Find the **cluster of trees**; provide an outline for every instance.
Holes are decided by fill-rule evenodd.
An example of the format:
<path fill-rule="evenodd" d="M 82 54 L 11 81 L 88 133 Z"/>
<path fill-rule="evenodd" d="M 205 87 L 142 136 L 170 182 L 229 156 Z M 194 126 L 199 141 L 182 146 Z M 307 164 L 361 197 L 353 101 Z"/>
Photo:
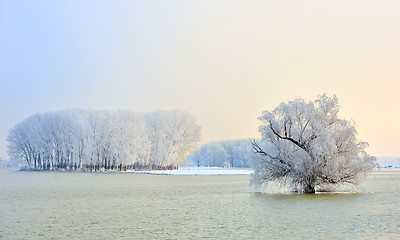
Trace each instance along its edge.
<path fill-rule="evenodd" d="M 375 166 L 376 158 L 368 155 L 365 149 L 369 145 L 365 142 L 359 142 L 356 137 L 357 133 L 353 122 L 338 118 L 339 106 L 337 96 L 329 97 L 324 94 L 315 100 L 307 102 L 301 98 L 281 104 L 271 112 L 265 110 L 259 119 L 262 123 L 259 128 L 262 138 L 259 142 L 253 141 L 253 147 L 260 157 L 254 164 L 254 173 L 252 177 L 252 182 L 258 185 L 271 181 L 277 181 L 285 185 L 291 186 L 294 190 L 302 192 L 314 192 L 318 189 L 328 189 L 339 184 L 356 184 L 359 176 L 371 170 Z"/>
<path fill-rule="evenodd" d="M 240 167 L 246 168 L 251 166 L 251 162 L 254 157 L 254 151 L 252 147 L 251 142 L 247 139 L 241 139 L 237 140 L 232 140 L 212 142 L 203 145 L 190 156 L 189 159 L 191 161 L 197 166 L 230 167 Z"/>
<path fill-rule="evenodd" d="M 185 112 L 179 111 L 159 111 L 143 114 L 126 111 L 113 112 L 104 111 L 68 110 L 56 112 L 39 113 L 32 116 L 23 121 L 10 130 L 8 137 L 9 146 L 8 151 L 11 160 L 18 161 L 25 164 L 28 169 L 64 169 L 68 170 L 79 169 L 94 171 L 103 170 L 124 170 L 128 168 L 139 169 L 168 169 L 175 168 L 185 160 L 186 155 L 190 154 L 196 148 L 200 135 L 200 128 L 195 122 L 192 116 Z"/>

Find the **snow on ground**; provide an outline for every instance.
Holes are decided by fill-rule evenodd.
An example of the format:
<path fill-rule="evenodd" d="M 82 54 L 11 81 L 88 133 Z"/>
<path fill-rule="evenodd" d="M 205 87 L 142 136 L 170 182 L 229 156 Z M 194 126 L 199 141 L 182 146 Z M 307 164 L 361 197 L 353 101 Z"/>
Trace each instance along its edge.
<path fill-rule="evenodd" d="M 162 175 L 248 175 L 252 173 L 254 169 L 244 168 L 229 168 L 209 167 L 181 167 L 176 170 L 129 170 L 126 172 L 137 173 L 147 174 Z M 380 164 L 380 168 L 400 168 L 400 164 Z"/>
<path fill-rule="evenodd" d="M 139 173 L 151 174 L 162 175 L 248 175 L 252 173 L 254 171 L 251 169 L 229 168 L 207 167 L 184 167 L 176 170 L 165 170 L 143 171 L 139 171 L 131 170 L 128 172 Z"/>

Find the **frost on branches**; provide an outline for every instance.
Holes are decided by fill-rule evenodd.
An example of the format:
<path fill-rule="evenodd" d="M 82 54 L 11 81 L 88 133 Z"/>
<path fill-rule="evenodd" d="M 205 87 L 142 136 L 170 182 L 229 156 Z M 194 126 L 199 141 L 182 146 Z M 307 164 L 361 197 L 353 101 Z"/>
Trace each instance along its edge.
<path fill-rule="evenodd" d="M 294 191 L 309 193 L 334 187 L 340 184 L 357 184 L 359 177 L 368 172 L 375 166 L 375 157 L 368 155 L 364 149 L 369 145 L 365 142 L 359 142 L 356 137 L 357 132 L 353 122 L 338 118 L 339 105 L 336 95 L 331 98 L 324 94 L 314 101 L 307 102 L 301 98 L 281 104 L 271 112 L 265 110 L 258 119 L 262 122 L 259 131 L 262 137 L 259 143 L 252 139 L 253 148 L 259 156 L 254 164 L 254 172 L 252 176 L 252 184 L 260 186 L 272 180 L 284 185 L 292 187 Z"/>

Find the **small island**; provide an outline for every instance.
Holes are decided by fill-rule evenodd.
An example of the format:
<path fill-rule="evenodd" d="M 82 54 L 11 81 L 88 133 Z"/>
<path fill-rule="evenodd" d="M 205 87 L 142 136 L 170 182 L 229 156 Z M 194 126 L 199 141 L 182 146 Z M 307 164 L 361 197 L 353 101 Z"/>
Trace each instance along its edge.
<path fill-rule="evenodd" d="M 144 169 L 148 170 L 175 169 L 184 161 L 185 157 L 193 151 L 197 145 L 200 135 L 200 128 L 195 122 L 191 115 L 182 111 L 159 111 L 143 114 L 126 111 L 99 111 L 70 110 L 55 112 L 39 113 L 29 117 L 10 130 L 8 138 L 9 144 L 9 154 L 11 159 L 25 165 L 24 170 L 72 170 L 95 171 L 106 171 L 110 170 L 123 171 L 130 169 Z"/>

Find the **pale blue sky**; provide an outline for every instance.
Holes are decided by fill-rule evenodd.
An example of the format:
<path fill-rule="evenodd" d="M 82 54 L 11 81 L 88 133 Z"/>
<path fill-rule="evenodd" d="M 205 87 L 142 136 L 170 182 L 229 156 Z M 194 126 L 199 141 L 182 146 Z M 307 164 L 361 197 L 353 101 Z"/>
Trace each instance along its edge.
<path fill-rule="evenodd" d="M 400 101 L 400 1 L 214 1 L 12 1 L 2 0 L 0 7 L 0 159 L 6 156 L 8 130 L 20 121 L 37 112 L 74 108 L 150 111 L 160 109 L 181 109 L 192 113 L 202 127 L 202 142 L 227 139 L 258 137 L 258 117 L 264 109 L 271 110 L 281 102 L 298 96 L 312 100 L 324 92 L 338 95 L 342 109 L 341 116 L 357 123 L 360 139 L 370 143 L 369 153 L 381 156 L 400 156 L 400 111 L 398 105 Z"/>

